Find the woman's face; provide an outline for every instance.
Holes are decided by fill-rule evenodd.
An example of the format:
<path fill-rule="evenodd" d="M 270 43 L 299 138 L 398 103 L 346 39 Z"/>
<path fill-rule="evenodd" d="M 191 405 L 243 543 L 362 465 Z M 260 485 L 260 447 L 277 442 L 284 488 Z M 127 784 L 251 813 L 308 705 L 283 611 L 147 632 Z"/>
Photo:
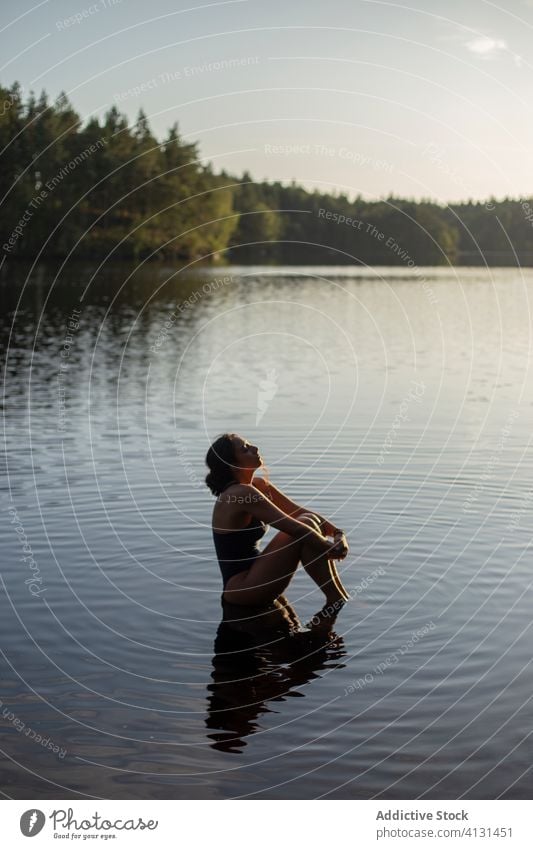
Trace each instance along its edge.
<path fill-rule="evenodd" d="M 239 468 L 253 469 L 258 468 L 262 465 L 263 461 L 259 451 L 257 447 L 248 441 L 239 436 L 234 436 L 233 440 L 235 459 L 235 465 Z"/>

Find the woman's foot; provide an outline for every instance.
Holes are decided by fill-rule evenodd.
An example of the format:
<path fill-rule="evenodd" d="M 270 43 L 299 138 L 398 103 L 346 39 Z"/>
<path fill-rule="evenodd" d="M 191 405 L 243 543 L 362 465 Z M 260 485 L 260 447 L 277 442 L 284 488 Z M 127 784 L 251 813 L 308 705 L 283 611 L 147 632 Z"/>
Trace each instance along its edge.
<path fill-rule="evenodd" d="M 334 605 L 339 601 L 344 603 L 350 599 L 349 594 L 342 585 L 340 587 L 336 587 L 325 594 L 326 598 L 325 605 Z"/>
<path fill-rule="evenodd" d="M 337 597 L 337 598 L 327 601 L 325 605 L 315 614 L 308 625 L 311 628 L 330 628 L 334 623 L 338 614 L 346 602 L 345 598 Z"/>

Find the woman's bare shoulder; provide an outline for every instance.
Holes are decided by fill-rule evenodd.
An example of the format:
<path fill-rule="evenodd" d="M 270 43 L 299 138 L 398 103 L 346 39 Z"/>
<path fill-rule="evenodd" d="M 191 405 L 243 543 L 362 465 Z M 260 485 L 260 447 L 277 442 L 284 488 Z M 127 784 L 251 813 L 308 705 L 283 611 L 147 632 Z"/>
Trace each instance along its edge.
<path fill-rule="evenodd" d="M 269 484 L 267 482 L 264 478 L 258 476 L 254 476 L 251 485 L 261 492 L 261 493 L 265 494 L 267 493 Z"/>
<path fill-rule="evenodd" d="M 221 494 L 217 498 L 217 502 L 222 503 L 237 503 L 244 497 L 250 494 L 250 492 L 254 491 L 254 487 L 250 485 L 239 483 L 228 485 Z"/>

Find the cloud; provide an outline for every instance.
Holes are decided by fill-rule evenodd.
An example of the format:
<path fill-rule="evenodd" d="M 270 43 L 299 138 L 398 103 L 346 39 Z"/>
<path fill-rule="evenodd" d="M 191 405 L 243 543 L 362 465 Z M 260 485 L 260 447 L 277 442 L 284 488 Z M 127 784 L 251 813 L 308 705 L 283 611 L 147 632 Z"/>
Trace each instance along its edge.
<path fill-rule="evenodd" d="M 439 21 L 440 29 L 439 40 L 456 42 L 465 46 L 472 52 L 479 54 L 486 54 L 492 51 L 504 50 L 507 49 L 507 42 L 502 39 L 497 38 L 493 38 L 475 29 L 457 22 L 445 21 Z M 533 0 L 530 1 L 533 6 Z"/>
<path fill-rule="evenodd" d="M 502 51 L 507 51 L 508 47 L 506 41 L 502 39 L 495 39 L 488 36 L 479 36 L 467 41 L 465 45 L 469 51 L 480 56 L 487 57 L 491 57 L 496 55 Z"/>
<path fill-rule="evenodd" d="M 438 36 L 438 40 L 458 43 L 464 49 L 475 56 L 488 60 L 493 59 L 504 54 L 511 58 L 516 68 L 522 68 L 524 61 L 522 56 L 512 50 L 505 39 L 492 37 L 479 32 L 471 28 L 455 22 L 451 25 L 447 22 L 440 22 L 442 31 Z M 522 0 L 529 5 L 533 7 L 533 0 Z"/>

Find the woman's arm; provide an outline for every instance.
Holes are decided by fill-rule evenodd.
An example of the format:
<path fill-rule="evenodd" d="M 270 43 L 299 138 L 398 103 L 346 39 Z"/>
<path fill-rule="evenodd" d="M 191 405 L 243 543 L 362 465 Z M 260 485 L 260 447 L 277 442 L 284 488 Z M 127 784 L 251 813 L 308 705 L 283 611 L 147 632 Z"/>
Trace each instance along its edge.
<path fill-rule="evenodd" d="M 331 523 L 331 522 L 313 510 L 312 513 L 316 516 L 320 523 L 321 529 L 323 534 L 328 536 L 337 537 L 344 536 L 344 531 Z"/>
<path fill-rule="evenodd" d="M 301 507 L 290 499 L 282 492 L 270 482 L 268 483 L 262 478 L 258 477 L 254 477 L 252 484 L 272 502 L 276 506 L 286 514 L 296 518 L 304 513 L 310 513 L 316 516 L 320 523 L 322 532 L 326 536 L 344 536 L 344 532 L 314 510 L 310 508 Z"/>
<path fill-rule="evenodd" d="M 231 498 L 232 502 L 241 506 L 244 511 L 272 526 L 298 539 L 306 537 L 313 545 L 320 554 L 331 553 L 332 543 L 308 525 L 288 515 L 276 506 L 270 499 L 265 497 L 254 485 L 241 484 L 232 488 Z"/>

